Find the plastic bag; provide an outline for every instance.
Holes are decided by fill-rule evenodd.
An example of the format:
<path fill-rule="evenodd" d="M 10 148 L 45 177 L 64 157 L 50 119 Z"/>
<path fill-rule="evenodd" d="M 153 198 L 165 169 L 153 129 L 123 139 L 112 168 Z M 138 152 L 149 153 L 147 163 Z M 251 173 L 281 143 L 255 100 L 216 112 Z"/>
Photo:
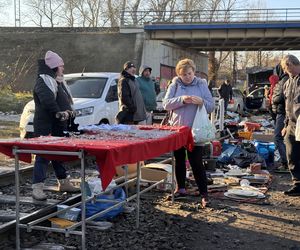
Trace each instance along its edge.
<path fill-rule="evenodd" d="M 192 127 L 192 133 L 194 140 L 195 143 L 202 143 L 211 141 L 215 139 L 215 128 L 208 118 L 208 115 L 205 106 L 200 107 L 197 110 Z"/>
<path fill-rule="evenodd" d="M 296 124 L 295 135 L 295 139 L 296 141 L 300 141 L 300 116 L 299 114 Z"/>
<path fill-rule="evenodd" d="M 117 188 L 112 195 L 99 195 L 96 197 L 96 202 L 91 201 L 86 203 L 86 216 L 87 218 L 110 207 L 116 204 L 115 202 L 121 202 L 125 200 L 126 199 L 126 195 L 123 189 L 121 188 Z M 94 219 L 96 221 L 115 217 L 117 215 L 122 212 L 123 212 L 124 208 L 124 205 L 119 205 L 113 209 L 99 216 Z M 105 202 L 97 201 L 98 200 L 108 200 Z"/>

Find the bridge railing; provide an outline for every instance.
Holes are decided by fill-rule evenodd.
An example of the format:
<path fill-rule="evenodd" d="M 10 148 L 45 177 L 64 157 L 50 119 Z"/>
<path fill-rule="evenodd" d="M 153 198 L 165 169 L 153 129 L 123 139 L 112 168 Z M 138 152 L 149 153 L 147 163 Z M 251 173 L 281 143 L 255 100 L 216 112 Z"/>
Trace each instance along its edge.
<path fill-rule="evenodd" d="M 266 23 L 277 22 L 287 22 L 300 21 L 300 8 L 289 8 L 285 9 L 246 9 L 224 10 L 204 10 L 182 11 L 123 11 L 121 17 L 121 26 L 143 26 L 144 24 L 159 23 L 253 23 L 262 22 Z"/>

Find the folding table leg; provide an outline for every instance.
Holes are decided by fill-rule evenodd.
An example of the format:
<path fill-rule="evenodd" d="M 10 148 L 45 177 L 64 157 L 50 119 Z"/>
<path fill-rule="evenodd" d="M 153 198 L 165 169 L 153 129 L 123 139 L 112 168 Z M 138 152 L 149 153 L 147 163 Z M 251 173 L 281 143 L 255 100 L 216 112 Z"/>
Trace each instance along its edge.
<path fill-rule="evenodd" d="M 82 208 L 81 214 L 82 218 L 81 216 L 82 223 L 81 225 L 82 241 L 82 248 L 83 250 L 87 248 L 85 248 L 86 240 L 86 203 L 86 199 L 85 180 L 85 158 L 84 151 L 81 151 L 81 156 L 80 154 L 81 162 L 81 199 L 82 203 L 81 210 Z"/>
<path fill-rule="evenodd" d="M 175 165 L 174 152 L 172 152 L 171 160 L 172 162 L 171 161 L 172 166 L 172 170 L 171 183 L 172 181 L 171 185 L 172 201 L 172 205 L 174 204 L 174 200 L 175 184 Z"/>
<path fill-rule="evenodd" d="M 16 249 L 19 250 L 20 248 L 20 233 L 19 229 L 20 219 L 20 193 L 19 174 L 19 156 L 17 152 L 16 153 L 17 149 L 15 146 L 13 149 L 13 153 L 15 156 L 15 179 L 16 205 Z"/>
<path fill-rule="evenodd" d="M 137 174 L 136 191 L 137 195 L 136 202 L 136 226 L 138 229 L 139 225 L 140 208 L 140 187 L 141 171 L 141 165 L 139 161 L 137 163 Z"/>

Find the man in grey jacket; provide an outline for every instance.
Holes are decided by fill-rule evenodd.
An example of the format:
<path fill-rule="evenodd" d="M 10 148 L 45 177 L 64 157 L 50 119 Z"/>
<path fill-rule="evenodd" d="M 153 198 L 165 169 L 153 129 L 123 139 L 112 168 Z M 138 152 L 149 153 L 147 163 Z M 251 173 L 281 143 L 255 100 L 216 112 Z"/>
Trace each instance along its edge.
<path fill-rule="evenodd" d="M 282 133 L 285 137 L 286 150 L 289 169 L 291 173 L 293 183 L 293 187 L 289 190 L 283 193 L 290 196 L 300 196 L 300 141 L 295 141 L 295 136 L 296 122 L 300 114 L 300 62 L 296 56 L 290 55 L 285 55 L 281 61 L 281 65 L 284 71 L 288 73 L 289 77 L 284 86 L 285 105 L 286 113 L 285 127 L 282 131 Z"/>

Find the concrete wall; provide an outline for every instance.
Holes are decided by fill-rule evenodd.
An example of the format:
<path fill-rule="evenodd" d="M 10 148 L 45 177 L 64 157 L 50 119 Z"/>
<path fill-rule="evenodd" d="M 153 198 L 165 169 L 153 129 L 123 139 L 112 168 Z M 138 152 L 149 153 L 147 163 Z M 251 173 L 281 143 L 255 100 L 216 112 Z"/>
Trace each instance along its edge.
<path fill-rule="evenodd" d="M 17 77 L 15 88 L 19 90 L 31 90 L 35 82 L 37 67 L 37 59 L 42 58 L 47 50 L 52 50 L 58 53 L 64 59 L 65 65 L 65 73 L 86 72 L 98 72 L 102 71 L 113 72 L 120 72 L 125 61 L 130 60 L 134 62 L 138 68 L 143 62 L 154 68 L 152 74 L 155 78 L 160 76 L 160 65 L 175 66 L 178 60 L 188 57 L 194 60 L 197 66 L 197 70 L 207 73 L 207 56 L 192 50 L 185 50 L 173 44 L 162 41 L 155 41 L 145 40 L 144 32 L 132 33 L 120 33 L 118 29 L 84 28 L 0 28 L 0 73 L 5 72 L 7 76 L 3 81 L 8 81 L 8 76 Z M 19 63 L 15 72 L 14 66 L 19 59 Z"/>
<path fill-rule="evenodd" d="M 31 90 L 35 81 L 37 68 L 36 63 L 37 59 L 42 58 L 47 50 L 52 50 L 58 53 L 64 59 L 65 65 L 65 73 L 71 73 L 84 71 L 89 72 L 105 71 L 112 72 L 120 72 L 125 61 L 130 60 L 134 61 L 134 63 L 139 64 L 141 59 L 143 44 L 143 34 L 120 34 L 118 31 L 110 32 L 94 29 L 67 29 L 63 28 L 47 29 L 21 28 L 17 29 L 13 28 L 0 28 L 0 72 L 5 72 L 8 74 L 14 74 L 11 66 L 20 58 L 21 62 L 17 70 L 19 72 L 24 61 L 29 58 L 27 65 L 31 67 L 27 73 L 23 73 L 16 83 L 17 89 L 27 90 Z"/>
<path fill-rule="evenodd" d="M 208 59 L 207 55 L 198 52 L 193 50 L 187 50 L 180 47 L 174 44 L 165 41 L 159 40 L 144 40 L 144 47 L 142 59 L 142 64 L 145 64 L 151 66 L 153 70 L 152 73 L 153 76 L 158 77 L 160 74 L 160 68 L 161 64 L 175 67 L 178 61 L 185 58 L 190 58 L 195 62 L 197 71 L 202 72 L 206 74 L 208 73 Z"/>

